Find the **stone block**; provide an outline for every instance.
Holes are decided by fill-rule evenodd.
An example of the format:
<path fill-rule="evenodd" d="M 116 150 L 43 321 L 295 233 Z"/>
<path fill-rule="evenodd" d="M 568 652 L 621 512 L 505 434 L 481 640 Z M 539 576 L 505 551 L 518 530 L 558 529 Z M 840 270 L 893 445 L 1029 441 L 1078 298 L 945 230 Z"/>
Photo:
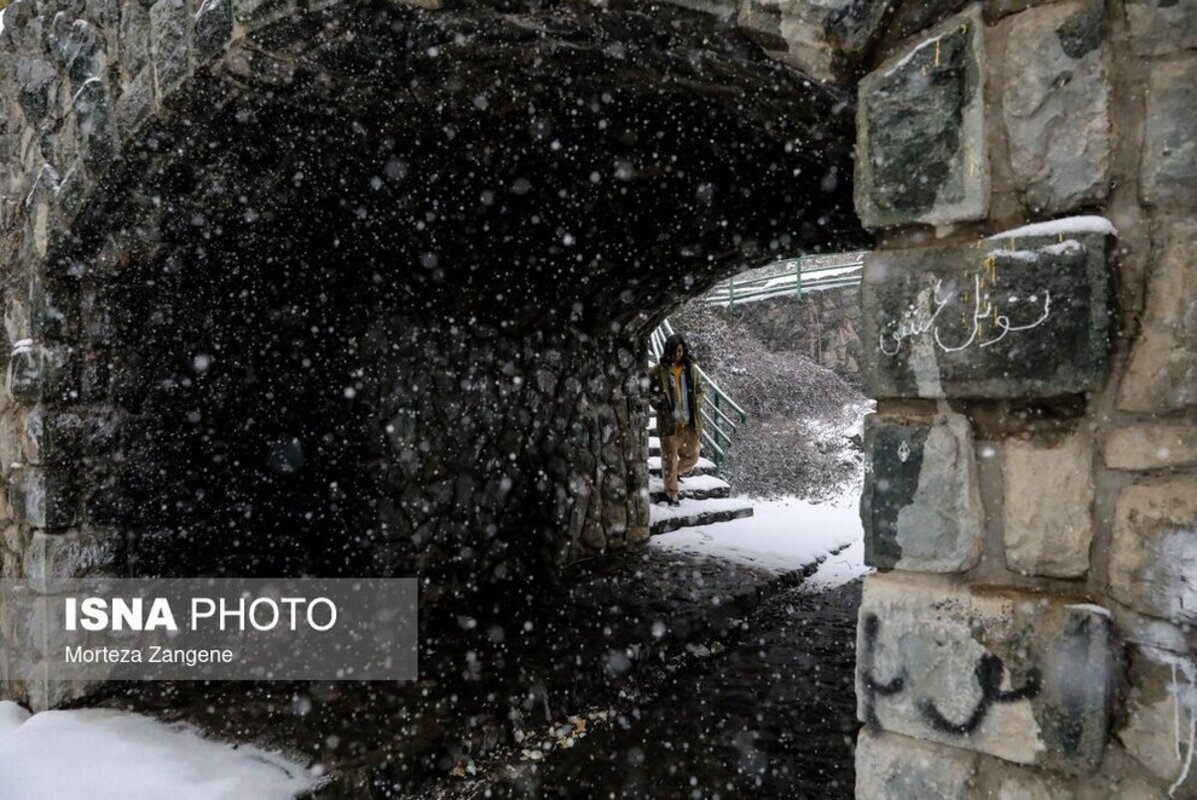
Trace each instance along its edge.
<path fill-rule="evenodd" d="M 834 0 L 828 3 L 817 0 L 746 0 L 739 4 L 737 24 L 744 33 L 758 41 L 769 55 L 819 80 L 846 83 L 850 80 L 853 66 L 858 63 L 861 54 L 875 36 L 893 0 Z"/>
<path fill-rule="evenodd" d="M 12 352 L 8 375 L 8 387 L 14 399 L 21 403 L 32 404 L 44 400 L 62 399 L 68 395 L 71 383 L 71 371 L 68 351 L 65 347 L 41 344 L 30 340 L 18 341 Z"/>
<path fill-rule="evenodd" d="M 46 278 L 44 274 L 29 274 L 10 280 L 4 301 L 5 326 L 12 342 L 19 342 L 23 339 L 73 341 L 78 323 L 78 315 L 73 289 L 68 282 Z M 61 191 L 65 183 L 60 185 L 59 196 L 61 200 Z M 27 349 L 22 345 L 13 349 Z"/>
<path fill-rule="evenodd" d="M 27 457 L 28 444 L 24 436 L 26 422 L 20 406 L 12 405 L 0 414 L 0 470 L 6 478 L 13 469 L 23 466 Z"/>
<path fill-rule="evenodd" d="M 27 122 L 31 125 L 38 126 L 46 117 L 59 94 L 61 77 L 50 62 L 40 58 L 21 58 L 16 61 L 15 81 L 18 89 L 17 100 Z"/>
<path fill-rule="evenodd" d="M 865 445 L 869 466 L 862 495 L 861 513 L 865 536 L 865 563 L 878 568 L 938 572 L 960 572 L 975 566 L 980 558 L 985 517 L 976 474 L 972 435 L 967 418 L 948 413 L 933 421 L 896 421 L 873 415 L 865 418 Z"/>
<path fill-rule="evenodd" d="M 856 750 L 856 800 L 967 800 L 976 796 L 974 791 L 977 767 L 977 755 L 966 751 L 932 744 L 866 726 L 859 734 Z"/>
<path fill-rule="evenodd" d="M 196 15 L 195 28 L 195 48 L 197 61 L 208 61 L 222 51 L 231 39 L 233 29 L 232 0 L 203 0 Z"/>
<path fill-rule="evenodd" d="M 137 75 L 149 63 L 149 13 L 144 4 L 139 2 L 125 2 L 121 7 L 119 40 L 121 65 L 126 74 Z"/>
<path fill-rule="evenodd" d="M 10 553 L 19 554 L 23 554 L 27 547 L 28 536 L 26 531 L 18 525 L 13 524 L 9 524 L 4 526 L 0 534 L 0 547 Z"/>
<path fill-rule="evenodd" d="M 129 137 L 136 133 L 146 121 L 156 113 L 158 106 L 158 100 L 156 95 L 154 71 L 152 65 L 147 65 L 126 85 L 117 101 L 115 114 L 120 133 L 124 137 Z"/>
<path fill-rule="evenodd" d="M 1108 55 L 1104 40 L 1105 24 L 1104 6 L 1097 0 L 1076 0 L 1032 9 L 1015 17 L 1010 27 L 1003 86 L 1003 119 L 1009 144 L 1012 171 L 1025 208 L 1034 216 L 1050 216 L 1103 201 L 1109 192 L 1111 146 L 1110 141 Z"/>
<path fill-rule="evenodd" d="M 1191 213 L 1197 210 L 1197 59 L 1152 62 L 1147 86 L 1145 129 L 1141 163 L 1140 196 L 1144 204 L 1165 209 Z"/>
<path fill-rule="evenodd" d="M 67 75 L 76 87 L 92 77 L 100 75 L 104 70 L 104 49 L 106 42 L 93 25 L 85 19 L 79 18 L 70 21 L 66 16 L 55 15 L 53 30 L 48 38 L 51 52 L 56 56 L 59 64 L 64 67 Z"/>
<path fill-rule="evenodd" d="M 193 30 L 194 19 L 185 0 L 156 0 L 150 11 L 150 29 L 151 57 L 160 94 L 164 96 L 179 86 L 191 71 Z"/>
<path fill-rule="evenodd" d="M 1109 592 L 1112 597 L 1146 615 L 1167 619 L 1180 624 L 1197 622 L 1197 529 L 1197 477 L 1180 476 L 1167 480 L 1137 484 L 1124 489 L 1117 500 L 1110 553 L 1109 576 Z"/>
<path fill-rule="evenodd" d="M 1125 9 L 1131 33 L 1131 44 L 1136 53 L 1143 56 L 1157 56 L 1186 49 L 1197 48 L 1197 0 L 1126 0 Z"/>
<path fill-rule="evenodd" d="M 8 648 L 9 656 L 17 662 L 27 665 L 36 663 L 42 656 L 60 653 L 65 641 L 65 606 L 60 598 L 41 594 L 34 591 L 25 583 L 6 592 L 0 604 L 0 638 L 4 639 Z"/>
<path fill-rule="evenodd" d="M 88 177 L 84 159 L 82 153 L 74 162 L 63 178 L 58 190 L 58 200 L 60 216 L 60 224 L 71 225 L 83 210 L 89 197 L 92 187 L 91 181 Z M 51 264 L 49 268 L 53 269 L 55 265 Z"/>
<path fill-rule="evenodd" d="M 1073 796 L 1080 800 L 1170 800 L 1166 793 L 1166 787 L 1162 788 L 1142 776 L 1142 768 L 1133 764 L 1133 760 L 1124 754 L 1116 766 L 1112 764 L 1103 765 L 1103 773 L 1083 780 Z M 1112 744 L 1107 753 L 1123 752 L 1116 744 Z"/>
<path fill-rule="evenodd" d="M 1004 540 L 1008 569 L 1025 574 L 1066 578 L 1083 576 L 1089 568 L 1089 555 L 1094 529 L 1092 510 L 1094 491 L 1092 475 L 1093 448 L 1089 437 L 1077 434 L 1053 441 L 1010 440 L 1006 443 L 1004 466 Z"/>
<path fill-rule="evenodd" d="M 11 470 L 8 479 L 8 494 L 14 517 L 20 523 L 36 529 L 52 529 L 69 527 L 77 517 L 78 493 L 73 474 L 69 469 L 25 466 Z"/>
<path fill-rule="evenodd" d="M 1105 440 L 1104 459 L 1107 466 L 1113 469 L 1136 470 L 1146 470 L 1197 465 L 1197 427 L 1172 425 L 1137 425 L 1112 431 Z"/>
<path fill-rule="evenodd" d="M 50 534 L 40 531 L 34 533 L 24 559 L 24 573 L 32 590 L 41 593 L 52 593 L 64 590 L 67 582 L 85 577 L 104 576 L 117 576 L 120 570 L 124 538 L 107 530 L 76 530 Z"/>
<path fill-rule="evenodd" d="M 865 581 L 858 631 L 856 692 L 860 720 L 886 730 L 1068 774 L 1092 773 L 1101 762 L 1106 742 L 1114 672 L 1109 615 L 1103 608 L 1070 602 L 1065 598 L 995 587 L 961 586 L 947 578 L 896 573 L 869 576 Z"/>
<path fill-rule="evenodd" d="M 47 164 L 26 174 L 34 176 L 31 181 L 29 193 L 25 199 L 24 241 L 20 244 L 19 259 L 21 263 L 38 263 L 46 257 L 52 237 L 58 238 L 62 235 L 60 229 L 51 222 L 56 218 L 59 200 L 60 176 L 53 166 Z"/>
<path fill-rule="evenodd" d="M 1136 412 L 1165 413 L 1197 404 L 1197 223 L 1189 219 L 1158 223 L 1153 230 L 1153 264 L 1149 277 L 1147 296 L 1140 334 L 1135 343 L 1130 363 L 1120 388 L 1119 409 Z"/>
<path fill-rule="evenodd" d="M 912 36 L 928 28 L 960 10 L 969 0 L 899 0 L 895 4 L 891 17 L 886 21 L 885 31 L 887 40 L 896 40 Z"/>
<path fill-rule="evenodd" d="M 986 239 L 978 245 L 875 252 L 865 256 L 862 287 L 862 375 L 867 394 L 874 397 L 973 398 L 1037 398 L 1092 391 L 1102 388 L 1106 379 L 1111 335 L 1113 229 L 1099 217 L 1079 217 L 1023 228 Z"/>
<path fill-rule="evenodd" d="M 233 13 L 237 22 L 250 26 L 262 23 L 273 17 L 280 16 L 293 6 L 289 0 L 233 0 Z"/>
<path fill-rule="evenodd" d="M 1115 781 L 1111 781 L 1105 795 L 1101 800 L 1170 800 L 1164 791 L 1142 778 L 1127 777 Z"/>
<path fill-rule="evenodd" d="M 1018 767 L 1006 766 L 999 762 L 992 762 L 985 765 L 986 780 L 994 787 L 990 794 L 981 796 L 992 797 L 996 800 L 1067 800 L 1076 796 L 1066 786 L 1063 781 L 1057 780 L 1045 773 Z"/>
<path fill-rule="evenodd" d="M 104 682 L 96 680 L 58 680 L 49 678 L 51 667 L 47 661 L 35 667 L 29 680 L 27 680 L 28 704 L 33 711 L 38 712 L 60 707 L 94 693 Z"/>
<path fill-rule="evenodd" d="M 85 14 L 96 22 L 105 35 L 116 34 L 118 28 L 121 13 L 120 0 L 85 0 Z"/>
<path fill-rule="evenodd" d="M 989 166 L 985 132 L 983 30 L 979 8 L 946 20 L 913 48 L 890 60 L 861 80 L 858 91 L 855 202 L 857 212 L 866 228 L 879 228 L 919 223 L 938 224 L 985 218 L 989 204 Z"/>
<path fill-rule="evenodd" d="M 81 443 L 83 421 L 76 414 L 56 412 L 37 407 L 24 416 L 24 435 L 28 445 L 26 459 L 28 464 L 59 464 L 77 459 L 82 456 Z"/>
<path fill-rule="evenodd" d="M 1051 3 L 1054 0 L 984 0 L 984 18 L 987 24 L 995 24 L 1010 15 L 1026 11 L 1033 8 Z"/>
<path fill-rule="evenodd" d="M 1186 762 L 1193 757 L 1194 733 L 1191 723 L 1197 713 L 1197 662 L 1192 658 L 1152 648 L 1131 648 L 1128 670 L 1129 690 L 1123 724 L 1116 734 L 1128 753 L 1159 779 L 1169 786 L 1169 796 L 1177 800 L 1194 800 L 1197 796 L 1197 770 L 1186 768 Z"/>
<path fill-rule="evenodd" d="M 74 97 L 74 108 L 79 128 L 82 161 L 92 175 L 99 176 L 104 174 L 117 150 L 115 127 L 112 118 L 108 86 L 103 80 L 91 80 L 78 89 Z"/>

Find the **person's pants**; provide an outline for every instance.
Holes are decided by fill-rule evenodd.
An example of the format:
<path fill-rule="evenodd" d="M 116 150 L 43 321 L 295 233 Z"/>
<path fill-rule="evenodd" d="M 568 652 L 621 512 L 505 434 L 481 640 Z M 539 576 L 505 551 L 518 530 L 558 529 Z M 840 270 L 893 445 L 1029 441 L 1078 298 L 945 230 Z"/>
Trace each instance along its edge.
<path fill-rule="evenodd" d="M 694 468 L 698 461 L 700 449 L 699 434 L 695 428 L 685 427 L 675 435 L 661 438 L 661 461 L 665 492 L 672 497 L 677 496 L 679 490 L 678 475 L 687 473 Z"/>

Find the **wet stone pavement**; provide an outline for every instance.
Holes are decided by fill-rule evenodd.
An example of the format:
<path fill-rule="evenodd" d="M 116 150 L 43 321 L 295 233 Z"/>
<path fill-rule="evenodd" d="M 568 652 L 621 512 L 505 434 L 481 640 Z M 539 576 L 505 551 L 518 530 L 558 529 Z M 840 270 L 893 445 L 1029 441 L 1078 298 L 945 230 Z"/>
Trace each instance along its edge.
<path fill-rule="evenodd" d="M 590 715 L 521 753 L 518 762 L 495 766 L 486 777 L 431 793 L 434 797 L 756 798 L 851 798 L 854 790 L 853 745 L 858 728 L 853 687 L 856 611 L 860 601 L 860 581 L 820 594 L 809 594 L 800 586 L 786 588 L 756 607 L 739 632 L 713 648 L 692 648 L 692 658 L 670 670 L 653 691 L 607 715 Z"/>
<path fill-rule="evenodd" d="M 330 780 L 304 800 L 353 800 L 588 797 L 703 798 L 721 797 L 836 798 L 852 796 L 852 743 L 857 730 L 853 689 L 854 633 L 859 583 L 815 596 L 801 586 L 811 568 L 782 575 L 753 567 L 648 548 L 572 565 L 553 584 L 459 614 L 442 614 L 421 635 L 420 680 L 411 683 L 115 684 L 88 704 L 125 708 L 197 725 L 214 737 L 285 750 L 318 765 Z"/>

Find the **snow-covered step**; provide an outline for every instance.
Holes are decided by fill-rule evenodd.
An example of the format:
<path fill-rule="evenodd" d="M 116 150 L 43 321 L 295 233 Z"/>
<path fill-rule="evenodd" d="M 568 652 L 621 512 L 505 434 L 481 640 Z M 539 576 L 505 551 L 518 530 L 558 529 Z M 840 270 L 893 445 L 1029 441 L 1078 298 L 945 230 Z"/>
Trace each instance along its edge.
<path fill-rule="evenodd" d="M 683 479 L 679 487 L 679 498 L 701 500 L 715 498 L 727 498 L 730 494 L 730 485 L 718 477 L 710 475 L 692 475 Z M 664 483 L 662 477 L 650 477 L 649 483 L 650 501 L 655 502 L 665 499 Z"/>
<path fill-rule="evenodd" d="M 661 455 L 660 440 L 657 436 L 649 436 L 649 452 L 650 458 L 655 456 L 658 457 Z"/>
<path fill-rule="evenodd" d="M 753 507 L 741 498 L 730 498 L 698 500 L 682 498 L 677 507 L 654 503 L 650 506 L 650 530 L 653 535 L 669 532 L 684 527 L 693 527 L 707 525 L 753 515 Z"/>
<path fill-rule="evenodd" d="M 709 459 L 700 457 L 699 461 L 694 468 L 693 473 L 697 475 L 712 475 L 717 472 L 717 468 L 714 462 Z M 661 475 L 661 457 L 659 456 L 651 456 L 648 460 L 650 475 Z"/>

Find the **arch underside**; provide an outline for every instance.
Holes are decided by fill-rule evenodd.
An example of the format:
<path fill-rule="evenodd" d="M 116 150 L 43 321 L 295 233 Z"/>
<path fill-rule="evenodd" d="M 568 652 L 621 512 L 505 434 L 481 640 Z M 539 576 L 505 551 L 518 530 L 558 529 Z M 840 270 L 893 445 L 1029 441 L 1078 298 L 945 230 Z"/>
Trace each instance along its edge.
<path fill-rule="evenodd" d="M 176 94 L 169 113 L 132 144 L 55 256 L 54 292 L 73 295 L 81 310 L 79 414 L 103 420 L 107 435 L 88 439 L 78 475 L 86 524 L 121 533 L 125 567 L 133 574 L 422 574 L 449 588 L 518 579 L 550 564 L 647 538 L 646 406 L 641 383 L 645 333 L 669 308 L 730 273 L 780 254 L 851 247 L 863 238 L 850 205 L 851 98 L 764 59 L 750 42 L 710 17 L 678 11 L 496 10 L 473 8 L 425 13 L 367 2 L 335 13 L 282 20 L 244 39 Z"/>

